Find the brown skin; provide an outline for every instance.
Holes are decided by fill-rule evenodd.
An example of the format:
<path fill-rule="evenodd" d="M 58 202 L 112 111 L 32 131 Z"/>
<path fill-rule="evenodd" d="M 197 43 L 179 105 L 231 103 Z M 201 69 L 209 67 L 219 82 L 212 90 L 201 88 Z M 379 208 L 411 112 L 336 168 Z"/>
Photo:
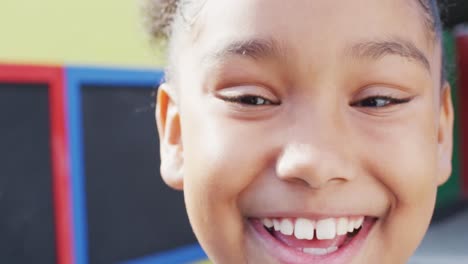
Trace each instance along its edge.
<path fill-rule="evenodd" d="M 214 263 L 278 263 L 247 228 L 246 218 L 282 214 L 361 215 L 379 217 L 363 249 L 348 263 L 405 263 L 414 251 L 426 232 L 434 207 L 437 187 L 448 179 L 451 172 L 453 109 L 448 84 L 440 88 L 441 46 L 429 38 L 417 5 L 405 0 L 306 1 L 258 0 L 207 1 L 200 13 L 191 38 L 180 45 L 176 82 L 163 84 L 159 89 L 157 107 L 157 120 L 161 145 L 161 173 L 167 184 L 184 192 L 188 214 L 196 236 Z M 375 57 L 361 57 L 348 51 L 355 42 L 395 39 L 411 42 L 428 59 L 429 69 L 416 60 L 392 54 Z M 212 55 L 213 51 L 233 41 L 258 38 L 273 39 L 278 42 L 277 57 L 270 54 L 253 58 L 247 52 Z M 410 98 L 410 102 L 379 107 L 365 107 L 353 104 L 369 97 L 383 95 L 402 99 Z M 226 101 L 226 97 L 245 94 L 259 96 L 276 104 L 254 106 Z"/>

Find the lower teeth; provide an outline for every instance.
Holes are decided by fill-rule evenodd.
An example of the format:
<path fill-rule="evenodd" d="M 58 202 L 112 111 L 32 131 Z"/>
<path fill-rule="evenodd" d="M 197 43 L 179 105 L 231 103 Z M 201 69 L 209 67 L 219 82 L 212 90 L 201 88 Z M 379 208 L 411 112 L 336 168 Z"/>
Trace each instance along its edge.
<path fill-rule="evenodd" d="M 338 250 L 338 247 L 334 246 L 333 247 L 327 248 L 305 248 L 304 247 L 303 252 L 311 255 L 324 255 L 332 253 Z"/>

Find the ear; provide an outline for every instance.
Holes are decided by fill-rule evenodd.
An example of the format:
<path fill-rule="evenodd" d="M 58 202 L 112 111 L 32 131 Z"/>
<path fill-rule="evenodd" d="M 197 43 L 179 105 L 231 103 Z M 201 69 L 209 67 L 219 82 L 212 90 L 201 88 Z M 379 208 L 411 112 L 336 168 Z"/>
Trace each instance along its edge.
<path fill-rule="evenodd" d="M 158 92 L 156 106 L 156 121 L 158 130 L 160 145 L 160 150 L 161 164 L 160 171 L 163 179 L 167 185 L 177 190 L 183 190 L 183 148 L 181 134 L 181 130 L 179 110 L 175 101 L 172 88 L 166 83 L 164 83 L 159 87 Z"/>
<path fill-rule="evenodd" d="M 438 185 L 444 184 L 448 179 L 452 172 L 452 160 L 453 138 L 454 113 L 450 85 L 447 81 L 444 85 L 441 95 L 441 103 L 439 125 L 438 131 L 439 159 L 439 166 Z"/>

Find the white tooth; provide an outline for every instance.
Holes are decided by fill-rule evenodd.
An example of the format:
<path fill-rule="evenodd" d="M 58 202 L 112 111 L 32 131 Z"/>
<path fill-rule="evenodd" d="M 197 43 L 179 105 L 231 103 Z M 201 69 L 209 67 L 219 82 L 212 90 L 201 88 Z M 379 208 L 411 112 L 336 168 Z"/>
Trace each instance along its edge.
<path fill-rule="evenodd" d="M 354 228 L 357 229 L 361 227 L 364 221 L 364 217 L 360 217 L 355 221 L 354 226 Z"/>
<path fill-rule="evenodd" d="M 270 228 L 274 226 L 273 222 L 272 220 L 268 218 L 264 218 L 262 221 L 263 225 L 268 228 Z"/>
<path fill-rule="evenodd" d="M 332 253 L 338 250 L 338 247 L 334 246 L 333 247 L 327 248 L 327 253 L 329 253 L 327 254 Z"/>
<path fill-rule="evenodd" d="M 273 219 L 274 229 L 276 231 L 280 231 L 280 224 L 279 220 L 275 219 Z"/>
<path fill-rule="evenodd" d="M 348 232 L 350 232 L 350 233 L 354 231 L 354 221 L 350 219 L 349 218 L 348 225 Z"/>
<path fill-rule="evenodd" d="M 292 235 L 294 231 L 294 227 L 293 222 L 289 219 L 282 219 L 280 223 L 280 232 L 285 235 Z"/>
<path fill-rule="evenodd" d="M 337 235 L 345 235 L 347 233 L 348 229 L 348 219 L 346 218 L 339 218 L 337 221 Z"/>
<path fill-rule="evenodd" d="M 303 251 L 305 253 L 313 255 L 323 255 L 327 254 L 327 249 L 323 248 L 304 248 Z"/>
<path fill-rule="evenodd" d="M 295 223 L 294 232 L 295 237 L 298 239 L 305 239 L 312 240 L 314 236 L 314 232 L 315 222 L 307 219 L 302 218 L 298 218 Z"/>
<path fill-rule="evenodd" d="M 328 239 L 334 239 L 336 235 L 336 223 L 335 219 L 331 218 L 327 219 L 319 220 L 316 225 L 316 231 L 317 231 L 316 235 L 317 239 L 321 240 Z"/>

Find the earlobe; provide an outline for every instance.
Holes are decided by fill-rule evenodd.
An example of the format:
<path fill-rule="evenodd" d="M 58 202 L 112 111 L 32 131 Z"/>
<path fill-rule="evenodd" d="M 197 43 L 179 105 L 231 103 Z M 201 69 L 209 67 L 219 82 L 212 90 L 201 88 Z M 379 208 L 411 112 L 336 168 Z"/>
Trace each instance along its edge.
<path fill-rule="evenodd" d="M 438 133 L 439 155 L 439 166 L 438 185 L 442 185 L 447 181 L 450 176 L 452 172 L 452 160 L 453 140 L 453 136 L 454 114 L 453 105 L 451 95 L 451 90 L 450 86 L 447 82 L 442 90 L 441 97 L 441 103 L 439 125 Z"/>
<path fill-rule="evenodd" d="M 159 87 L 158 92 L 156 106 L 156 121 L 158 130 L 160 146 L 161 168 L 160 166 L 161 175 L 166 184 L 175 189 L 179 190 L 183 190 L 183 148 L 181 136 L 181 131 L 179 111 L 174 97 L 172 88 L 166 83 L 164 83 Z"/>

